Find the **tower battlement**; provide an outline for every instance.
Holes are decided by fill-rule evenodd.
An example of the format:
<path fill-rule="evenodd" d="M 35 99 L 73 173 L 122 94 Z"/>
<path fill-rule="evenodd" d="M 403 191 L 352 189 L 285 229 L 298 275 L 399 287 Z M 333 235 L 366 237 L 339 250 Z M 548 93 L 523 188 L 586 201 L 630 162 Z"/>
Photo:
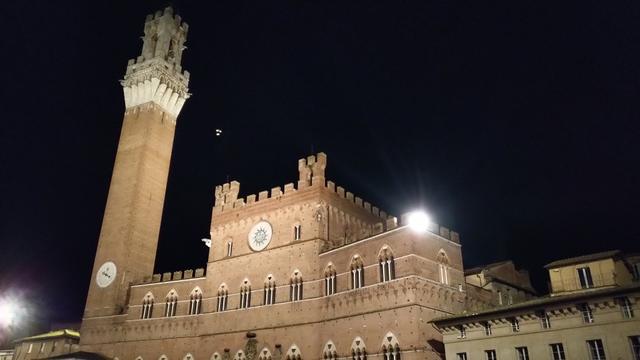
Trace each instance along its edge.
<path fill-rule="evenodd" d="M 141 54 L 135 59 L 130 59 L 128 63 L 124 78 L 121 82 L 124 90 L 125 104 L 127 109 L 149 102 L 153 102 L 159 105 L 167 113 L 176 118 L 185 102 L 191 96 L 188 92 L 189 72 L 182 70 L 181 62 L 188 31 L 188 24 L 182 21 L 180 16 L 174 15 L 172 7 L 168 7 L 146 17 Z"/>
<path fill-rule="evenodd" d="M 244 198 L 239 198 L 240 187 L 240 183 L 235 180 L 215 187 L 215 201 L 213 211 L 214 215 L 217 214 L 244 209 L 254 206 L 273 199 L 292 196 L 302 190 L 309 188 L 321 188 L 326 192 L 335 196 L 336 200 L 342 200 L 346 204 L 351 204 L 356 207 L 364 210 L 368 213 L 379 218 L 384 222 L 395 217 L 390 216 L 384 211 L 341 187 L 336 185 L 333 181 L 326 181 L 325 176 L 325 171 L 327 164 L 327 157 L 325 153 L 321 152 L 298 160 L 299 178 L 297 182 L 297 186 L 293 183 L 287 183 L 282 187 L 278 186 L 274 187 L 269 190 L 260 191 L 257 195 L 253 194 L 249 195 Z"/>

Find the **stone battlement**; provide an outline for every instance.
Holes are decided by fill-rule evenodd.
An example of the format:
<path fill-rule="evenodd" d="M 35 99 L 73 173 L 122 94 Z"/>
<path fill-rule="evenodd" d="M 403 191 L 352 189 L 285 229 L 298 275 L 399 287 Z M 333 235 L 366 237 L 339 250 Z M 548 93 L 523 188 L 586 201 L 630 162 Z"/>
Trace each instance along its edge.
<path fill-rule="evenodd" d="M 193 269 L 183 270 L 185 271 L 166 272 L 161 274 L 159 273 L 144 277 L 142 280 L 132 285 L 150 284 L 153 283 L 158 283 L 172 281 L 185 280 L 195 278 L 203 278 L 205 275 L 205 268 L 198 268 L 194 271 Z"/>
<path fill-rule="evenodd" d="M 249 195 L 245 198 L 239 198 L 240 183 L 235 180 L 215 187 L 215 200 L 213 212 L 215 214 L 242 209 L 262 203 L 264 201 L 286 197 L 296 194 L 300 190 L 313 187 L 321 187 L 331 193 L 335 194 L 337 198 L 343 199 L 364 210 L 372 215 L 380 218 L 384 220 L 391 219 L 395 221 L 395 217 L 388 216 L 386 212 L 339 186 L 336 186 L 334 182 L 325 180 L 325 171 L 327 163 L 327 157 L 323 152 L 298 160 L 299 179 L 297 185 L 293 183 L 286 183 L 283 188 L 279 186 L 274 187 L 269 190 L 260 191 L 257 196 L 254 194 Z"/>

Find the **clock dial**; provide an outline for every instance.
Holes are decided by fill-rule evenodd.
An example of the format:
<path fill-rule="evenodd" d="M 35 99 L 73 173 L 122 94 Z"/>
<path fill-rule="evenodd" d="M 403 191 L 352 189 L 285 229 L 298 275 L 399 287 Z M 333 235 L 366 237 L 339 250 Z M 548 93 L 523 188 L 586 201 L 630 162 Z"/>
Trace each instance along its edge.
<path fill-rule="evenodd" d="M 255 251 L 260 251 L 266 248 L 270 241 L 272 236 L 272 227 L 268 222 L 264 221 L 260 221 L 252 227 L 248 235 L 248 242 L 251 249 Z"/>
<path fill-rule="evenodd" d="M 101 265 L 96 275 L 96 282 L 99 287 L 104 288 L 110 285 L 115 279 L 117 272 L 116 266 L 113 262 L 109 261 Z"/>

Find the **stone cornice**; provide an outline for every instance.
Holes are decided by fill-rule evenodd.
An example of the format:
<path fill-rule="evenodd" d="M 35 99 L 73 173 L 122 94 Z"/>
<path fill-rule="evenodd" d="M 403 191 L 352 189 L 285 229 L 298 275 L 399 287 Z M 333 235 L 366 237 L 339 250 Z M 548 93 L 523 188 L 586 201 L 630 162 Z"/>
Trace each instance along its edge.
<path fill-rule="evenodd" d="M 181 73 L 174 68 L 162 59 L 153 59 L 139 63 L 130 62 L 128 66 L 125 77 L 121 82 L 123 88 L 125 100 L 125 107 L 129 109 L 148 102 L 154 102 L 175 119 L 179 114 L 186 100 L 190 95 L 188 92 L 189 72 Z"/>

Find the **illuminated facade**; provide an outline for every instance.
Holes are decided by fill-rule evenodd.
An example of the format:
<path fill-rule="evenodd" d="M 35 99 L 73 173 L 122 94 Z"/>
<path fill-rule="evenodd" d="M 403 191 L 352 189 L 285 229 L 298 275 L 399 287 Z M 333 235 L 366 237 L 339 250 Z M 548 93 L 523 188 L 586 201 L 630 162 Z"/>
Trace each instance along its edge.
<path fill-rule="evenodd" d="M 188 96 L 189 74 L 180 67 L 188 26 L 168 8 L 146 18 L 142 55 L 129 62 L 123 84 L 126 110 L 82 324 L 81 349 L 124 360 L 147 359 L 327 359 L 348 358 L 359 360 L 377 356 L 385 360 L 441 358 L 441 334 L 428 322 L 432 319 L 462 312 L 468 302 L 462 256 L 458 233 L 430 222 L 424 232 L 398 225 L 398 220 L 325 178 L 327 158 L 323 152 L 297 161 L 298 181 L 241 198 L 240 183 L 235 181 L 215 187 L 215 204 L 212 210 L 210 251 L 206 268 L 153 275 L 153 269 L 177 117 Z M 475 306 L 488 306 L 497 302 L 489 289 L 474 286 Z"/>

